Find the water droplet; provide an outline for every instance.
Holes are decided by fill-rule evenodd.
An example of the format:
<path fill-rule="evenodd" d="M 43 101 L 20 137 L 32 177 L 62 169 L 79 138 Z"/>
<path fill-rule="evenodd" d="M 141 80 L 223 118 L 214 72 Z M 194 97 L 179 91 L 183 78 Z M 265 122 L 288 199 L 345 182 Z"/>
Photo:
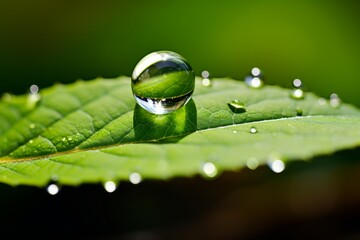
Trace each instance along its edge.
<path fill-rule="evenodd" d="M 284 171 L 285 167 L 285 163 L 280 159 L 279 158 L 276 158 L 272 159 L 272 160 L 268 162 L 268 164 L 272 171 L 276 173 L 280 173 Z"/>
<path fill-rule="evenodd" d="M 237 101 L 239 100 L 234 100 L 230 102 L 229 101 L 228 105 L 231 110 L 235 113 L 242 113 L 246 111 L 246 108 L 244 103 Z"/>
<path fill-rule="evenodd" d="M 261 70 L 257 67 L 253 67 L 255 68 L 252 68 L 251 73 L 247 76 L 245 78 L 245 83 L 249 86 L 253 88 L 258 88 L 262 87 L 264 83 L 263 78 L 263 74 Z"/>
<path fill-rule="evenodd" d="M 132 76 L 132 88 L 135 100 L 141 107 L 154 114 L 164 114 L 172 112 L 184 106 L 190 99 L 194 90 L 195 84 L 195 75 L 190 65 L 183 57 L 176 53 L 169 51 L 157 51 L 149 54 L 142 58 L 135 67 Z"/>
<path fill-rule="evenodd" d="M 304 97 L 303 85 L 301 80 L 300 79 L 297 79 L 293 80 L 293 85 L 294 89 L 292 91 L 290 96 L 295 99 L 303 99 Z"/>
<path fill-rule="evenodd" d="M 257 133 L 257 129 L 255 127 L 251 127 L 250 129 L 250 133 L 254 134 Z"/>
<path fill-rule="evenodd" d="M 113 181 L 108 181 L 104 183 L 104 188 L 107 192 L 111 193 L 115 191 L 117 188 L 117 186 L 115 182 Z"/>
<path fill-rule="evenodd" d="M 201 74 L 201 76 L 204 78 L 209 78 L 210 75 L 208 71 L 204 70 L 206 71 L 202 71 Z"/>
<path fill-rule="evenodd" d="M 47 188 L 47 192 L 51 195 L 56 195 L 59 191 L 60 189 L 58 185 L 54 183 L 52 183 L 48 185 Z"/>
<path fill-rule="evenodd" d="M 207 162 L 203 165 L 202 169 L 205 175 L 212 178 L 213 177 L 215 177 L 217 175 L 218 171 L 215 165 L 211 162 Z"/>
<path fill-rule="evenodd" d="M 341 99 L 339 97 L 336 93 L 332 93 L 330 96 L 330 106 L 334 107 L 335 108 L 339 107 L 341 103 Z"/>
<path fill-rule="evenodd" d="M 322 98 L 319 98 L 318 101 L 319 105 L 325 105 L 326 103 L 326 99 Z"/>
<path fill-rule="evenodd" d="M 40 88 L 36 85 L 34 84 L 30 86 L 30 92 L 31 94 L 35 94 L 38 93 L 39 89 Z"/>
<path fill-rule="evenodd" d="M 206 78 L 202 79 L 202 85 L 206 87 L 207 87 L 211 85 L 211 82 L 209 78 Z"/>
<path fill-rule="evenodd" d="M 257 159 L 253 157 L 252 157 L 248 159 L 246 163 L 247 167 L 252 170 L 255 170 L 259 165 L 259 163 Z"/>
<path fill-rule="evenodd" d="M 133 184 L 138 184 L 142 181 L 142 177 L 139 173 L 135 172 L 131 173 L 129 177 L 129 181 Z"/>

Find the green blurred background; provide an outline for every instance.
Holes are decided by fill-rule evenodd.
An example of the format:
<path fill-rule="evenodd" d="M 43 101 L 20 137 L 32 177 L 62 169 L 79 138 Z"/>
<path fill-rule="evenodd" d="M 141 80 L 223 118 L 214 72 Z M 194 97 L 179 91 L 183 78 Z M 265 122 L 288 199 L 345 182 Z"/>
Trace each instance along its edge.
<path fill-rule="evenodd" d="M 360 47 L 360 2 L 347 0 L 343 1 L 285 1 L 281 0 L 235 1 L 226 0 L 218 1 L 114 1 L 47 1 L 43 0 L 23 1 L 1 0 L 0 8 L 0 92 L 27 93 L 31 84 L 36 84 L 43 88 L 58 82 L 67 83 L 80 79 L 92 79 L 98 77 L 130 76 L 135 65 L 144 55 L 157 50 L 172 50 L 184 56 L 190 63 L 198 76 L 204 70 L 208 70 L 212 77 L 231 77 L 242 80 L 253 66 L 260 67 L 264 72 L 267 83 L 288 87 L 294 78 L 302 79 L 307 89 L 327 99 L 334 91 L 345 101 L 360 107 L 359 89 Z M 256 171 L 244 169 L 239 173 L 225 173 L 213 181 L 206 181 L 200 177 L 159 181 L 145 181 L 137 187 L 123 182 L 115 193 L 109 194 L 99 185 L 73 187 L 63 187 L 57 196 L 49 196 L 45 190 L 25 186 L 13 187 L 0 184 L 0 228 L 2 236 L 7 232 L 13 237 L 23 233 L 27 236 L 45 236 L 52 239 L 139 239 L 267 239 L 282 237 L 289 239 L 360 239 L 360 192 L 357 184 L 360 180 L 359 149 L 341 152 L 333 156 L 325 156 L 306 163 L 293 163 L 280 175 L 274 174 L 265 166 Z"/>
<path fill-rule="evenodd" d="M 360 24 L 359 3 L 355 1 L 306 1 L 262 1 L 193 1 L 189 0 L 177 1 L 60 1 L 56 0 L 12 1 L 6 0 L 1 2 L 0 15 L 0 60 L 1 92 L 25 93 L 31 84 L 37 84 L 42 88 L 57 82 L 71 82 L 77 79 L 90 79 L 98 77 L 115 77 L 121 75 L 131 75 L 132 70 L 141 57 L 154 50 L 172 50 L 184 56 L 193 67 L 198 76 L 202 70 L 207 70 L 215 77 L 231 77 L 242 80 L 254 65 L 263 70 L 268 83 L 288 87 L 294 78 L 302 79 L 307 89 L 327 98 L 334 91 L 345 101 L 360 106 L 360 98 L 356 95 L 360 85 L 358 73 L 360 62 Z"/>

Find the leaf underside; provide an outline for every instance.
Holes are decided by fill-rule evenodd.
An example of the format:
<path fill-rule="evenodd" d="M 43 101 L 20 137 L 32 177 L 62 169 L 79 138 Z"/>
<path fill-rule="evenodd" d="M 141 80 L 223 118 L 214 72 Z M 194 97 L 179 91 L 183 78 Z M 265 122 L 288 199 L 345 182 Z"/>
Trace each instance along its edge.
<path fill-rule="evenodd" d="M 83 183 L 92 183 L 128 180 L 130 175 L 135 172 L 140 174 L 142 178 L 165 179 L 177 176 L 181 177 L 199 174 L 211 176 L 224 170 L 235 171 L 250 165 L 265 164 L 278 158 L 286 163 L 293 160 L 306 160 L 319 155 L 330 154 L 339 150 L 360 146 L 360 111 L 354 107 L 344 103 L 337 107 L 331 106 L 328 100 L 321 99 L 312 93 L 306 92 L 303 100 L 290 97 L 292 90 L 275 86 L 265 86 L 259 89 L 250 88 L 241 81 L 226 79 L 212 79 L 210 86 L 202 86 L 200 77 L 196 79 L 195 90 L 191 101 L 184 107 L 170 114 L 162 115 L 152 115 L 136 105 L 131 90 L 130 80 L 127 76 L 114 79 L 98 79 L 90 81 L 80 81 L 65 86 L 59 84 L 36 93 L 17 96 L 5 94 L 0 102 L 0 182 L 12 185 L 23 184 L 37 186 L 43 186 L 55 179 L 62 185 L 77 185 Z M 227 104 L 235 100 L 245 104 L 245 111 L 237 112 Z M 212 163 L 212 168 L 204 168 L 208 162 Z"/>

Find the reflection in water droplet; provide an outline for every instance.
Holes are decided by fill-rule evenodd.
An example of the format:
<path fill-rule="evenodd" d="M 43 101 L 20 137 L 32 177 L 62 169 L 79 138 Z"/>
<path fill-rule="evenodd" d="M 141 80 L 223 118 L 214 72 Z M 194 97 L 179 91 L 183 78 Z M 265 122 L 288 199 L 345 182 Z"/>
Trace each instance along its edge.
<path fill-rule="evenodd" d="M 255 170 L 259 165 L 259 163 L 257 159 L 253 157 L 252 157 L 248 159 L 246 163 L 247 167 L 252 170 Z"/>
<path fill-rule="evenodd" d="M 228 103 L 229 108 L 235 113 L 242 113 L 246 111 L 246 108 L 244 103 L 240 102 L 237 100 L 233 100 L 233 101 Z"/>
<path fill-rule="evenodd" d="M 218 172 L 216 166 L 211 162 L 208 162 L 204 163 L 204 164 L 202 169 L 206 176 L 210 177 L 214 177 L 216 176 Z"/>
<path fill-rule="evenodd" d="M 277 173 L 281 173 L 285 169 L 285 165 L 283 161 L 279 159 L 275 159 L 269 162 L 269 166 L 273 172 Z"/>
<path fill-rule="evenodd" d="M 58 185 L 54 183 L 50 184 L 49 184 L 47 188 L 47 192 L 51 195 L 56 195 L 59 191 L 60 190 Z"/>
<path fill-rule="evenodd" d="M 117 188 L 117 186 L 115 182 L 111 181 L 108 181 L 104 183 L 104 187 L 106 191 L 110 193 L 114 192 Z"/>
<path fill-rule="evenodd" d="M 341 103 L 341 100 L 336 93 L 332 93 L 330 96 L 330 105 L 335 108 L 339 107 Z"/>
<path fill-rule="evenodd" d="M 264 83 L 263 80 L 263 74 L 261 70 L 259 68 L 255 67 L 253 69 L 252 67 L 251 73 L 247 76 L 245 78 L 245 83 L 249 86 L 253 88 L 258 88 L 262 87 Z"/>
<path fill-rule="evenodd" d="M 131 173 L 129 177 L 129 181 L 133 184 L 138 184 L 142 181 L 142 177 L 139 173 L 135 172 Z"/>
<path fill-rule="evenodd" d="M 300 79 L 297 79 L 293 80 L 293 86 L 297 88 L 301 87 L 302 85 L 302 81 Z"/>
<path fill-rule="evenodd" d="M 183 57 L 176 53 L 169 51 L 161 51 L 151 53 L 142 58 L 135 67 L 132 76 L 132 88 L 134 97 L 136 101 L 141 107 L 154 114 L 166 114 L 174 111 L 185 105 L 190 99 L 194 90 L 195 84 L 195 75 L 190 65 Z"/>
<path fill-rule="evenodd" d="M 257 129 L 255 127 L 251 127 L 250 129 L 250 133 L 255 134 L 253 133 L 257 133 Z"/>
<path fill-rule="evenodd" d="M 38 86 L 34 84 L 35 85 L 31 85 L 30 88 L 30 92 L 31 94 L 35 94 L 38 93 L 39 89 L 39 87 Z"/>

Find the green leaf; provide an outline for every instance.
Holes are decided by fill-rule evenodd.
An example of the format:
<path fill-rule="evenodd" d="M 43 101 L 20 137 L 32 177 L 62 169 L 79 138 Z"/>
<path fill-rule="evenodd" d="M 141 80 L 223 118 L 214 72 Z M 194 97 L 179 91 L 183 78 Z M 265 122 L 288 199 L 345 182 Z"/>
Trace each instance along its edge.
<path fill-rule="evenodd" d="M 306 92 L 303 99 L 295 99 L 290 97 L 292 90 L 273 86 L 266 86 L 260 89 L 249 88 L 243 82 L 229 79 L 213 79 L 209 87 L 201 85 L 201 79 L 197 79 L 193 98 L 186 106 L 173 113 L 165 115 L 152 115 L 135 104 L 131 90 L 130 80 L 127 76 L 115 79 L 99 79 L 85 82 L 81 81 L 66 86 L 58 85 L 43 90 L 38 94 L 30 94 L 18 96 L 4 95 L 0 103 L 0 181 L 11 185 L 22 184 L 42 186 L 55 179 L 62 185 L 128 180 L 131 173 L 138 173 L 144 178 L 165 179 L 177 176 L 192 176 L 196 174 L 212 177 L 224 170 L 236 171 L 246 166 L 251 168 L 278 160 L 286 163 L 292 160 L 309 159 L 317 155 L 330 154 L 338 150 L 357 147 L 360 143 L 360 111 L 353 106 L 343 103 L 338 107 L 332 107 L 328 100 L 321 99 L 312 93 Z M 242 111 L 237 111 L 232 106 L 235 100 L 236 105 L 241 105 Z"/>

